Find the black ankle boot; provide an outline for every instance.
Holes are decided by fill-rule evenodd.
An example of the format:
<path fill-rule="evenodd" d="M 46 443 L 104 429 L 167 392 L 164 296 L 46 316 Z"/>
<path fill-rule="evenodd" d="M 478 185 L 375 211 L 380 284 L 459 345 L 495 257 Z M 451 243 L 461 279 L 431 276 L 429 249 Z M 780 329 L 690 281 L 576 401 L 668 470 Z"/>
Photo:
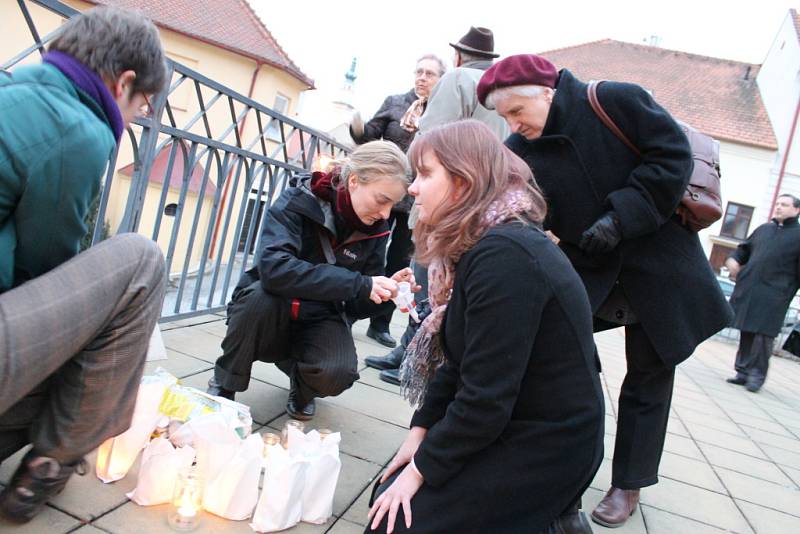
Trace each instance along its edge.
<path fill-rule="evenodd" d="M 287 401 L 286 410 L 287 414 L 294 419 L 305 421 L 312 419 L 315 414 L 315 402 L 313 398 L 308 401 L 303 399 L 298 385 L 294 379 L 290 379 L 290 389 Z"/>
<path fill-rule="evenodd" d="M 394 349 L 385 356 L 381 357 L 377 356 L 369 356 L 365 358 L 365 364 L 369 367 L 380 370 L 395 369 L 399 368 L 403 358 L 405 349 L 402 345 Z"/>
<path fill-rule="evenodd" d="M 218 383 L 214 377 L 211 377 L 208 382 L 208 387 L 206 393 L 213 396 L 217 396 L 225 398 L 231 400 L 235 400 L 235 396 L 236 392 L 231 390 L 225 389 L 222 385 Z"/>

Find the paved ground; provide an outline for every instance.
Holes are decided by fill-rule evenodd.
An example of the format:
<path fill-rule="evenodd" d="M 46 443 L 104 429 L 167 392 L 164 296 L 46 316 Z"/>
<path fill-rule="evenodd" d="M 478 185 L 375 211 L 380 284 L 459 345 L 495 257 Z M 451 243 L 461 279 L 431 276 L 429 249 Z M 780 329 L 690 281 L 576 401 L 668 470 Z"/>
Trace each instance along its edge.
<path fill-rule="evenodd" d="M 735 346 L 710 340 L 701 346 L 694 357 L 679 367 L 659 484 L 642 492 L 642 506 L 626 525 L 614 532 L 659 534 L 728 532 L 765 534 L 800 532 L 800 363 L 774 357 L 766 387 L 756 395 L 722 380 L 730 375 Z M 343 467 L 334 503 L 335 518 L 323 526 L 301 524 L 287 533 L 362 533 L 366 517 L 368 490 L 403 438 L 411 410 L 399 397 L 395 388 L 379 381 L 376 371 L 363 368 L 360 381 L 340 397 L 318 401 L 318 415 L 312 426 L 341 430 Z M 93 474 L 74 478 L 63 493 L 31 524 L 19 528 L 0 522 L 0 531 L 12 533 L 156 533 L 169 531 L 165 521 L 166 506 L 143 508 L 127 500 L 124 495 L 135 486 L 136 468 L 123 481 L 103 486 Z M 170 360 L 159 363 L 192 386 L 203 387 L 209 377 L 225 327 L 221 317 L 212 315 L 162 326 Z M 588 511 L 598 502 L 609 485 L 614 439 L 616 401 L 625 367 L 622 337 L 617 330 L 596 337 L 604 367 L 603 381 L 606 393 L 606 459 L 582 502 Z M 252 406 L 257 430 L 263 426 L 279 430 L 285 419 L 283 412 L 288 380 L 272 366 L 257 363 L 251 387 L 239 399 Z M 250 533 L 247 522 L 230 522 L 205 514 L 200 533 Z M 356 344 L 361 358 L 385 351 L 363 335 L 365 322 L 356 325 Z M 0 482 L 6 481 L 16 462 L 12 459 L 0 466 Z M 398 336 L 403 326 L 398 315 L 392 331 Z M 594 524 L 595 532 L 612 532 Z M 147 364 L 151 372 L 157 364 Z"/>

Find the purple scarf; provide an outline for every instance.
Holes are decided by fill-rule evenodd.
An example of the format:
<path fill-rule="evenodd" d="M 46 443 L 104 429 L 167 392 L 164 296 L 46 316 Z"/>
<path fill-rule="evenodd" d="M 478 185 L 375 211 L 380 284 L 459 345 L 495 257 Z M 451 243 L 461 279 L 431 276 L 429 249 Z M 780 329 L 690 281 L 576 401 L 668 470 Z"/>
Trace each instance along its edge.
<path fill-rule="evenodd" d="M 111 93 L 99 75 L 71 55 L 58 51 L 50 51 L 44 55 L 42 62 L 47 63 L 54 66 L 76 86 L 92 98 L 102 109 L 118 143 L 120 142 L 124 129 L 124 123 L 118 106 Z"/>

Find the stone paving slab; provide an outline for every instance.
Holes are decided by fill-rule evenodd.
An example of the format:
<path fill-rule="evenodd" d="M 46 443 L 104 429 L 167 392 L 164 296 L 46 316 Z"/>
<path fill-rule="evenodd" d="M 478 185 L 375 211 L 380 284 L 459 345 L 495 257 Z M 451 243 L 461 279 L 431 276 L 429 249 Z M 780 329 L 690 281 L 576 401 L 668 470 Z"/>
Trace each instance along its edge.
<path fill-rule="evenodd" d="M 767 385 L 756 395 L 723 381 L 731 375 L 736 346 L 711 340 L 698 347 L 695 356 L 680 366 L 676 373 L 674 398 L 658 485 L 642 490 L 640 508 L 623 527 L 613 530 L 614 534 L 747 533 L 800 532 L 800 365 L 796 360 L 773 358 Z M 365 336 L 367 321 L 358 322 L 353 328 L 361 379 L 350 389 L 338 397 L 318 400 L 318 414 L 309 428 L 331 428 L 342 432 L 341 455 L 343 466 L 334 502 L 334 516 L 326 525 L 300 525 L 288 531 L 292 534 L 321 533 L 347 534 L 363 532 L 372 484 L 404 438 L 412 410 L 399 396 L 398 388 L 380 381 L 377 371 L 364 367 L 363 358 L 369 355 L 385 355 L 389 350 Z M 170 533 L 166 520 L 167 506 L 141 507 L 127 500 L 124 494 L 134 487 L 138 462 L 124 480 L 105 486 L 93 475 L 73 478 L 63 494 L 55 498 L 33 522 L 20 528 L 0 522 L 0 531 L 8 533 Z M 204 388 L 218 356 L 225 331 L 223 316 L 214 314 L 161 325 L 169 360 L 146 364 L 148 374 L 161 365 L 193 387 Z M 583 498 L 584 510 L 591 511 L 610 485 L 617 408 L 616 401 L 625 372 L 624 339 L 621 329 L 596 335 L 604 372 L 602 377 L 606 406 L 605 459 Z M 284 408 L 289 381 L 273 364 L 256 363 L 250 388 L 237 397 L 251 406 L 256 430 L 280 430 L 286 418 Z M 206 513 L 198 533 L 250 533 L 249 523 L 227 521 Z M 0 483 L 7 481 L 22 453 L 0 465 Z M 407 322 L 397 313 L 390 326 L 392 335 L 399 339 Z M 612 531 L 592 523 L 595 533 Z"/>

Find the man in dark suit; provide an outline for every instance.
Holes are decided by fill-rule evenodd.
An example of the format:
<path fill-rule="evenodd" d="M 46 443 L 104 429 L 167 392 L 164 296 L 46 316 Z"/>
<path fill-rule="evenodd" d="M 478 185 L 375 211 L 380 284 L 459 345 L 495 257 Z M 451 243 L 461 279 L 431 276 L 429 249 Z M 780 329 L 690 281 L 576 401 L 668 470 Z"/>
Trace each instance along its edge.
<path fill-rule="evenodd" d="M 774 340 L 780 331 L 789 305 L 800 286 L 800 225 L 797 218 L 800 213 L 800 199 L 787 194 L 778 197 L 775 204 L 772 221 L 758 227 L 734 252 L 726 261 L 726 266 L 737 283 L 730 300 L 736 315 L 732 326 L 742 331 L 735 363 L 736 375 L 726 381 L 739 385 L 745 385 L 748 391 L 757 392 L 765 381 Z"/>
<path fill-rule="evenodd" d="M 689 143 L 674 119 L 643 88 L 629 83 L 603 82 L 596 91 L 602 106 L 642 155 L 628 148 L 596 115 L 587 99 L 587 86 L 565 69 L 558 71 L 547 59 L 532 54 L 507 57 L 486 71 L 477 88 L 479 100 L 505 118 L 513 132 L 505 144 L 529 164 L 548 201 L 549 214 L 544 226 L 560 238 L 560 246 L 582 278 L 592 306 L 596 331 L 625 325 L 627 372 L 621 388 L 611 488 L 592 514 L 593 521 L 609 527 L 621 526 L 637 508 L 640 488 L 655 484 L 668 421 L 676 365 L 690 356 L 697 345 L 728 324 L 732 314 L 720 290 L 696 234 L 683 227 L 674 212 L 687 186 L 693 166 Z"/>

